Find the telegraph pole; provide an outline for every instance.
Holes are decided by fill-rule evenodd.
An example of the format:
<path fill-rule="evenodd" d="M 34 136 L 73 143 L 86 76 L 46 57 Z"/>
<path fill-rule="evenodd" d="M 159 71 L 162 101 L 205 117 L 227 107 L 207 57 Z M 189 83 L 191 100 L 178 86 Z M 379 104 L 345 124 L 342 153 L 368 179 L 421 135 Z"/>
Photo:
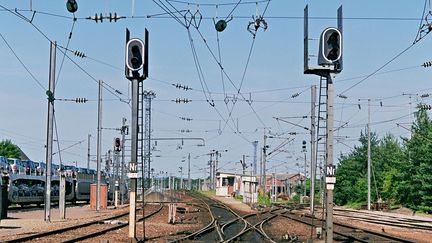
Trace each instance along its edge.
<path fill-rule="evenodd" d="M 100 169 L 101 163 L 101 156 L 102 136 L 102 93 L 103 81 L 99 79 L 98 103 L 98 116 L 97 137 L 97 167 L 96 165 L 97 172 L 97 176 L 96 197 L 96 211 L 100 211 L 100 195 L 101 175 L 101 167 Z"/>
<path fill-rule="evenodd" d="M 257 149 L 258 141 L 253 141 L 255 142 L 252 142 L 254 150 L 253 161 L 253 176 L 256 176 L 257 172 Z"/>
<path fill-rule="evenodd" d="M 263 169 L 262 171 L 263 161 L 263 151 L 264 150 L 260 149 L 260 168 L 259 185 L 261 188 L 263 184 L 262 181 L 262 175 L 263 173 L 262 174 Z"/>
<path fill-rule="evenodd" d="M 53 139 L 53 127 L 54 105 L 55 78 L 56 53 L 56 42 L 51 42 L 50 51 L 50 57 L 49 80 L 49 89 L 46 93 L 48 97 L 48 107 L 47 130 L 46 158 L 47 166 L 46 165 L 45 181 L 45 191 L 44 214 L 44 220 L 49 223 L 51 219 L 50 209 L 51 203 L 51 175 L 52 157 L 53 149 L 52 151 Z"/>
<path fill-rule="evenodd" d="M 311 179 L 310 200 L 310 211 L 313 216 L 314 214 L 314 207 L 315 189 L 316 169 L 316 140 L 315 142 L 316 134 L 316 129 L 315 131 L 316 125 L 315 126 L 316 119 L 315 115 L 316 93 L 316 85 L 312 85 L 311 88 L 311 127 L 310 131 L 311 135 L 311 173 L 310 171 Z"/>
<path fill-rule="evenodd" d="M 183 167 L 181 166 L 179 167 L 180 171 L 180 179 L 181 177 L 180 182 L 180 190 L 184 189 L 183 188 Z"/>
<path fill-rule="evenodd" d="M 213 189 L 213 153 L 210 153 L 209 169 L 210 179 L 210 189 Z"/>
<path fill-rule="evenodd" d="M 124 184 L 125 166 L 125 137 L 127 129 L 126 122 L 126 118 L 123 118 L 122 122 L 121 136 L 122 134 L 121 150 L 121 176 L 120 181 L 121 205 L 125 204 L 124 203 Z"/>
<path fill-rule="evenodd" d="M 305 168 L 304 169 L 305 177 L 304 192 L 304 196 L 307 196 L 307 174 L 306 176 L 307 170 L 307 164 L 306 151 L 304 151 L 304 164 Z"/>
<path fill-rule="evenodd" d="M 262 176 L 262 180 L 264 192 L 266 192 L 266 166 L 267 148 L 266 142 L 267 138 L 267 135 L 265 133 L 265 129 L 264 127 L 264 131 L 263 152 L 263 157 L 262 155 L 263 160 Z"/>
<path fill-rule="evenodd" d="M 368 99 L 368 126 L 367 124 L 368 132 L 368 138 L 367 157 L 367 170 L 368 176 L 367 181 L 368 185 L 367 202 L 367 206 L 368 210 L 371 210 L 371 127 L 370 106 L 370 99 Z"/>
<path fill-rule="evenodd" d="M 216 189 L 217 180 L 216 179 L 217 174 L 216 176 L 216 174 L 218 170 L 218 161 L 219 153 L 217 150 L 215 153 L 215 157 L 214 172 L 213 170 L 214 174 L 214 189 Z"/>
<path fill-rule="evenodd" d="M 88 134 L 88 141 L 87 156 L 87 170 L 91 169 L 90 168 L 90 142 L 91 134 Z"/>
<path fill-rule="evenodd" d="M 243 156 L 242 171 L 242 175 L 245 175 L 246 163 L 246 159 L 245 161 L 246 157 L 244 154 Z"/>
<path fill-rule="evenodd" d="M 188 189 L 191 190 L 192 190 L 191 178 L 190 171 L 190 152 L 188 155 Z"/>

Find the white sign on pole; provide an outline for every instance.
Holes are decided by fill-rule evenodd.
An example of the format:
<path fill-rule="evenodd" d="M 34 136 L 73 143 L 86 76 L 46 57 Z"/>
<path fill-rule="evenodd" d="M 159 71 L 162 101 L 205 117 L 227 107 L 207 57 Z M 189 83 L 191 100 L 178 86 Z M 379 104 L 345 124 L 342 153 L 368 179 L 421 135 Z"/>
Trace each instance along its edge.
<path fill-rule="evenodd" d="M 329 190 L 334 190 L 334 184 L 326 184 L 326 189 Z"/>
<path fill-rule="evenodd" d="M 335 184 L 336 182 L 336 177 L 326 177 L 326 183 L 329 184 Z"/>
<path fill-rule="evenodd" d="M 128 173 L 128 177 L 131 178 L 137 178 L 138 177 L 138 173 L 134 172 L 136 173 Z"/>

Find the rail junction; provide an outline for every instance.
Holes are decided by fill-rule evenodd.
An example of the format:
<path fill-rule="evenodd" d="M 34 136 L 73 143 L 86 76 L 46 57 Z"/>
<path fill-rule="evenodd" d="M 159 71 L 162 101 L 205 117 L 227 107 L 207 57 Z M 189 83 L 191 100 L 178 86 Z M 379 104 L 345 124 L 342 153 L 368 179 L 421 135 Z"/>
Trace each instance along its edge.
<path fill-rule="evenodd" d="M 143 225 L 146 229 L 146 241 L 153 242 L 301 242 L 309 240 L 316 242 L 323 242 L 322 236 L 324 232 L 319 235 L 310 229 L 320 228 L 324 223 L 319 214 L 312 217 L 309 212 L 306 204 L 273 204 L 267 208 L 245 210 L 248 206 L 232 198 L 219 198 L 198 192 L 192 191 L 155 191 L 147 194 L 143 219 L 142 206 L 139 202 L 136 208 L 137 222 L 137 239 L 142 235 Z M 128 242 L 127 228 L 128 224 L 128 205 L 115 209 L 107 209 L 109 214 L 90 220 L 79 220 L 74 223 L 58 225 L 55 221 L 51 223 L 51 229 L 42 229 L 37 233 L 23 226 L 19 229 L 9 229 L 5 224 L 12 221 L 14 216 L 0 223 L 5 232 L 15 230 L 16 234 L 0 234 L 0 241 L 5 242 L 109 242 Z M 334 242 L 428 242 L 407 236 L 391 234 L 392 231 L 406 229 L 425 235 L 430 234 L 432 227 L 432 219 L 386 214 L 379 212 L 373 212 L 336 208 L 334 214 Z M 30 206 L 23 208 L 15 207 L 11 213 L 13 215 L 24 215 L 36 212 L 42 209 Z M 170 205 L 175 205 L 174 222 L 169 222 Z M 370 227 L 359 227 L 365 223 Z M 77 206 L 84 209 L 86 205 Z"/>

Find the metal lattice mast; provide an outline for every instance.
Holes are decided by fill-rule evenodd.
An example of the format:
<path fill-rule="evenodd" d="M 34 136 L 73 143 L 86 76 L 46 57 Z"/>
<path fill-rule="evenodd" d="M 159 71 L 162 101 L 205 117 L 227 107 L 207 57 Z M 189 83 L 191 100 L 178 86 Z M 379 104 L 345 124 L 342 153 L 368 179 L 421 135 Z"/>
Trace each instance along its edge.
<path fill-rule="evenodd" d="M 146 170 L 147 173 L 147 178 L 150 179 L 150 174 L 151 168 L 150 164 L 151 152 L 151 102 L 156 96 L 155 92 L 151 91 L 144 91 L 143 96 L 143 97 L 145 101 L 145 114 L 144 135 L 144 150 L 143 177 L 144 179 L 144 174 Z"/>

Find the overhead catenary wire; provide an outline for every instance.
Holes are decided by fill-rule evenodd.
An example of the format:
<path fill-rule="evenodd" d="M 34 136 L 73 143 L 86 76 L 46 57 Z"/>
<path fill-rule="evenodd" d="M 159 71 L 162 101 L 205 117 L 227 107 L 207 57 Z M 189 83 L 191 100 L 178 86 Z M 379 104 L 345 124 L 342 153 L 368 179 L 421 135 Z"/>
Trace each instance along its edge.
<path fill-rule="evenodd" d="M 353 85 L 346 89 L 338 95 L 341 95 L 345 93 L 353 88 L 366 80 L 377 73 L 392 62 L 402 55 L 410 49 L 416 44 L 420 42 L 426 35 L 430 33 L 430 26 L 428 26 L 429 30 L 426 34 L 420 37 L 419 36 L 422 30 L 422 28 L 421 21 L 420 26 L 415 41 L 406 48 L 400 52 L 392 58 L 377 69 L 373 72 Z M 422 19 L 424 16 L 424 15 L 426 8 L 426 3 L 430 0 L 425 0 L 425 3 L 422 15 Z"/>
<path fill-rule="evenodd" d="M 41 87 L 44 92 L 47 90 L 35 76 L 30 70 L 24 63 L 7 41 L 1 33 L 0 31 L 0 36 L 6 45 L 8 47 L 15 57 L 20 63 L 26 71 L 38 85 L 40 87 Z"/>
<path fill-rule="evenodd" d="M 346 20 L 373 21 L 421 21 L 423 18 L 413 17 L 347 17 L 345 16 L 341 19 Z M 37 14 L 45 15 L 55 17 L 68 19 L 72 19 L 74 18 L 69 16 L 37 10 L 21 9 L 11 9 L 5 8 L 0 10 L 1 11 L 31 12 Z M 163 16 L 164 15 L 168 15 L 173 13 L 177 13 L 177 11 L 174 11 L 169 13 L 166 12 L 158 14 L 139 15 L 129 16 L 122 16 L 128 19 L 140 19 L 144 18 L 148 19 L 155 18 L 153 19 L 162 18 L 171 18 L 173 17 Z M 183 1 L 178 1 L 170 0 L 168 1 L 183 3 L 187 5 L 198 5 L 203 7 L 208 6 L 214 7 L 215 6 L 234 5 L 238 2 L 228 3 L 229 4 L 221 3 L 213 4 L 199 3 L 195 3 Z M 302 16 L 275 16 L 267 15 L 266 18 L 269 19 L 283 19 L 302 20 L 305 18 Z M 333 20 L 337 19 L 336 17 L 314 16 L 309 16 L 309 19 L 314 20 Z M 272 0 L 263 0 L 259 1 L 250 1 L 242 2 L 238 5 L 247 4 L 252 4 L 269 2 Z M 231 15 L 235 19 L 249 19 L 251 16 Z M 210 20 L 214 17 L 207 16 L 201 17 L 205 20 Z M 76 17 L 77 20 L 86 20 L 86 17 Z M 179 10 L 178 12 L 183 12 L 188 10 Z"/>
<path fill-rule="evenodd" d="M 56 78 L 55 85 L 54 84 L 55 88 L 57 86 L 60 79 L 60 76 L 63 66 L 66 54 L 66 52 L 64 52 L 60 65 Z M 72 25 L 68 38 L 66 45 L 66 49 L 68 48 L 71 40 L 73 31 L 75 26 L 76 21 L 76 17 L 75 19 L 74 17 Z"/>
<path fill-rule="evenodd" d="M 400 52 L 388 61 L 382 65 L 377 69 L 370 74 L 365 77 L 348 88 L 343 91 L 339 94 L 337 95 L 339 96 L 344 94 L 353 88 L 362 83 L 377 73 L 388 65 L 399 57 L 415 45 L 415 43 L 412 43 L 406 48 Z"/>
<path fill-rule="evenodd" d="M 193 41 L 191 37 L 190 30 L 188 26 L 181 24 L 187 29 L 191 45 L 191 47 L 194 51 Z M 170 10 L 167 6 L 162 3 L 157 5 L 167 12 L 171 11 Z M 217 60 L 217 59 L 213 52 L 208 45 L 206 41 L 204 41 L 207 47 L 210 51 L 214 59 Z M 222 115 L 219 110 L 218 111 L 215 107 L 215 105 L 210 103 L 212 107 L 216 109 L 217 111 L 217 112 L 222 118 Z M 200 68 L 198 65 L 197 69 L 199 70 L 198 72 L 200 76 L 201 74 L 201 78 L 203 77 L 202 73 L 202 69 L 200 72 Z M 205 39 L 202 34 L 199 30 L 200 29 L 196 28 L 202 39 L 205 40 Z M 170 4 L 177 12 L 179 12 L 175 7 Z M 177 18 L 176 16 L 171 14 L 171 15 L 173 18 Z M 222 119 L 226 122 L 229 121 L 226 119 Z M 205 83 L 204 79 L 203 82 Z M 153 0 L 154 2 L 156 1 L 154 0 Z M 203 83 L 202 86 L 204 86 Z M 233 128 L 231 127 L 230 127 L 231 129 Z M 197 64 L 196 60 L 195 61 Z M 230 79 L 229 80 L 232 82 Z M 159 2 L 161 2 L 160 0 Z M 194 57 L 196 57 L 195 55 Z M 207 99 L 207 96 L 206 97 Z"/>
<path fill-rule="evenodd" d="M 42 30 L 26 17 L 21 15 L 16 12 L 13 11 L 6 8 L 2 5 L 0 3 L 0 8 L 20 18 L 26 22 L 28 22 L 35 29 L 46 39 L 51 43 L 53 42 Z M 56 48 L 67 58 L 76 66 L 94 81 L 98 84 L 98 80 L 95 78 L 87 71 L 83 68 L 76 62 L 66 54 L 66 50 L 63 50 L 56 45 Z M 120 97 L 115 93 L 115 90 L 113 91 L 107 88 L 111 86 L 105 86 L 104 84 L 104 88 L 110 93 L 116 97 L 122 102 L 128 103 Z"/>
<path fill-rule="evenodd" d="M 189 1 L 173 0 L 167 0 L 170 2 L 179 3 L 188 5 L 211 6 L 209 7 L 220 6 L 231 6 L 235 5 L 236 7 L 239 5 L 243 5 L 260 3 L 272 1 L 270 0 L 266 0 L 248 1 L 243 1 L 243 2 L 240 0 L 238 2 L 224 3 L 198 3 Z"/>

